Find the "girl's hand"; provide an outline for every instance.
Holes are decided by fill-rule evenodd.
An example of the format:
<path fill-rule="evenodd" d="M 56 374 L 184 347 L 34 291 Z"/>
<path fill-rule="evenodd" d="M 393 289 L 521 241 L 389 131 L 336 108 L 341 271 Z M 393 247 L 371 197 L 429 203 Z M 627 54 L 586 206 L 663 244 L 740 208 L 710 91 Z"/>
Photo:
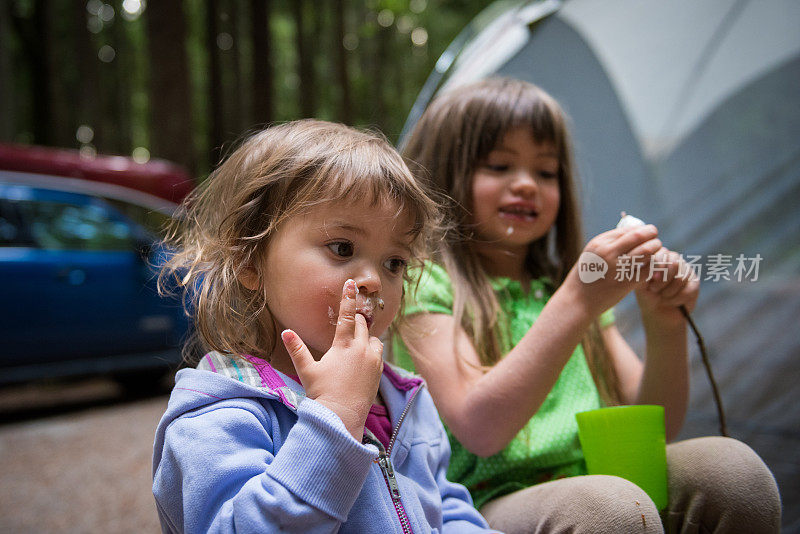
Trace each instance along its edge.
<path fill-rule="evenodd" d="M 649 278 L 644 285 L 636 290 L 637 299 L 645 324 L 677 325 L 684 326 L 684 318 L 678 307 L 683 306 L 690 312 L 694 309 L 699 293 L 699 278 L 678 253 L 662 247 L 652 258 L 652 265 L 648 266 Z"/>
<path fill-rule="evenodd" d="M 350 279 L 345 282 L 334 339 L 331 348 L 316 362 L 307 347 L 294 331 L 286 330 L 280 334 L 308 397 L 321 403 L 338 415 L 351 435 L 358 441 L 362 440 L 365 420 L 376 397 L 383 366 L 382 354 L 383 346 L 379 339 L 370 335 L 364 316 L 356 313 L 356 300 L 357 288 L 355 282 Z"/>
<path fill-rule="evenodd" d="M 615 305 L 631 291 L 643 285 L 646 278 L 651 256 L 663 248 L 656 227 L 652 225 L 646 225 L 630 228 L 620 228 L 601 233 L 588 242 L 577 264 L 572 268 L 565 281 L 579 296 L 580 301 L 591 316 L 595 317 Z M 604 263 L 607 269 L 602 277 L 586 277 L 588 270 L 587 264 L 592 263 Z M 633 264 L 641 266 L 640 271 L 626 272 Z M 627 264 L 622 264 L 622 256 L 628 256 Z"/>

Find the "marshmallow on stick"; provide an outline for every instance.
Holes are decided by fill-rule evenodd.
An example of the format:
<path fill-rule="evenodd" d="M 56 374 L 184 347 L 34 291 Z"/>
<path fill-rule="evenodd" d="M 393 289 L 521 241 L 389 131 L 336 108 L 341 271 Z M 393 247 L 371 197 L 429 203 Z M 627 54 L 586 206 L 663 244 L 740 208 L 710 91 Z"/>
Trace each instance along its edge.
<path fill-rule="evenodd" d="M 621 214 L 621 218 L 616 227 L 618 229 L 623 229 L 635 227 L 639 226 L 643 226 L 646 224 L 642 220 L 633 216 L 627 214 L 623 211 Z"/>

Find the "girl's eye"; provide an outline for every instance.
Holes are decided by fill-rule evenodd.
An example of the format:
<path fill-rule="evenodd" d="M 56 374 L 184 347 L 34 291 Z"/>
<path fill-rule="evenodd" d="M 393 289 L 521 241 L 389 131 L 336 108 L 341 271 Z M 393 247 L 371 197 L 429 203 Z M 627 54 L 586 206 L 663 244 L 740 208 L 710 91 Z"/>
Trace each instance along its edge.
<path fill-rule="evenodd" d="M 509 169 L 509 165 L 499 164 L 488 164 L 488 162 L 485 166 L 489 171 L 496 172 L 505 172 Z"/>
<path fill-rule="evenodd" d="M 558 178 L 558 172 L 540 171 L 540 176 L 545 179 L 549 180 Z"/>
<path fill-rule="evenodd" d="M 326 246 L 336 255 L 342 257 L 352 257 L 354 250 L 353 244 L 349 242 L 345 241 L 339 241 L 337 242 L 330 243 Z"/>
<path fill-rule="evenodd" d="M 396 274 L 402 273 L 407 264 L 406 260 L 399 258 L 393 258 L 386 261 L 384 265 L 391 273 Z"/>

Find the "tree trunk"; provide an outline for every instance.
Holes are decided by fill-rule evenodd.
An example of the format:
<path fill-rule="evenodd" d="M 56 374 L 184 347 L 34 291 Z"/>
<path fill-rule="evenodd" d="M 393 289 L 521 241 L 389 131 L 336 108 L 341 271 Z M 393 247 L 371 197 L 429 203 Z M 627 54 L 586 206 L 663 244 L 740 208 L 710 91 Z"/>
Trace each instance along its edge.
<path fill-rule="evenodd" d="M 34 5 L 34 10 L 32 31 L 34 35 L 30 44 L 33 48 L 32 76 L 34 88 L 33 93 L 33 114 L 34 142 L 38 144 L 53 145 L 55 141 L 54 131 L 51 123 L 53 119 L 52 108 L 52 95 L 49 65 L 50 61 L 49 56 L 50 49 L 49 42 L 52 37 L 48 18 L 46 12 L 47 7 L 45 0 L 35 0 Z"/>
<path fill-rule="evenodd" d="M 161 0 L 148 3 L 145 13 L 148 42 L 148 63 L 150 67 L 150 79 L 151 153 L 156 156 L 168 159 L 188 167 L 192 173 L 195 169 L 193 151 L 189 75 L 186 48 L 186 26 L 181 0 Z"/>
<path fill-rule="evenodd" d="M 113 22 L 111 37 L 111 45 L 115 51 L 114 61 L 107 65 L 112 83 L 113 93 L 110 97 L 110 110 L 115 123 L 113 127 L 115 151 L 121 154 L 130 154 L 133 148 L 131 114 L 131 100 L 130 73 L 134 67 L 132 58 L 133 48 L 124 26 L 124 19 L 118 15 Z"/>
<path fill-rule="evenodd" d="M 13 4 L 9 3 L 5 7 L 8 11 L 14 29 L 18 36 L 23 53 L 30 70 L 30 87 L 28 93 L 31 104 L 30 123 L 34 144 L 52 145 L 53 137 L 50 122 L 52 118 L 48 73 L 47 41 L 49 37 L 48 18 L 45 14 L 45 5 L 43 0 L 35 0 L 32 18 L 28 20 L 17 15 L 14 11 Z"/>
<path fill-rule="evenodd" d="M 294 13 L 296 29 L 296 46 L 298 58 L 299 90 L 299 94 L 300 112 L 302 117 L 314 117 L 314 104 L 315 88 L 313 66 L 313 62 L 307 40 L 306 35 L 306 31 L 305 8 L 308 3 L 304 0 L 295 0 L 292 4 L 294 9 Z"/>
<path fill-rule="evenodd" d="M 386 131 L 386 108 L 385 81 L 387 74 L 387 70 L 385 67 L 389 62 L 389 50 L 392 34 L 390 29 L 379 25 L 376 41 L 375 55 L 373 61 L 373 88 L 372 92 L 373 96 L 372 100 L 374 105 L 371 111 L 371 122 L 376 123 L 382 131 Z"/>
<path fill-rule="evenodd" d="M 222 147 L 224 140 L 224 111 L 222 78 L 219 49 L 217 42 L 219 31 L 217 22 L 218 12 L 218 2 L 214 0 L 206 0 L 206 47 L 208 55 L 208 92 L 207 111 L 209 115 L 209 152 L 211 156 L 211 161 L 214 166 L 219 162 L 222 151 Z"/>
<path fill-rule="evenodd" d="M 13 141 L 16 133 L 16 91 L 12 82 L 13 78 L 9 36 L 11 30 L 9 18 L 10 14 L 6 8 L 8 6 L 1 6 L 0 11 L 0 140 L 7 141 Z"/>
<path fill-rule="evenodd" d="M 92 43 L 90 34 L 87 28 L 87 14 L 86 7 L 83 2 L 73 2 L 71 6 L 71 19 L 73 27 L 73 48 L 77 66 L 78 78 L 76 101 L 76 120 L 77 126 L 86 125 L 93 129 L 94 135 L 93 143 L 97 139 L 102 139 L 104 134 L 103 127 L 101 123 L 101 109 L 99 105 L 101 92 L 100 85 L 97 53 Z"/>
<path fill-rule="evenodd" d="M 335 38 L 334 49 L 338 52 L 337 59 L 337 76 L 341 92 L 340 95 L 341 100 L 339 108 L 339 120 L 346 124 L 351 124 L 352 120 L 352 113 L 350 99 L 350 84 L 348 64 L 348 52 L 344 46 L 344 37 L 346 32 L 345 19 L 345 12 L 346 6 L 344 0 L 335 0 L 334 5 L 336 31 L 334 33 Z"/>
<path fill-rule="evenodd" d="M 51 3 L 46 6 L 42 4 L 46 26 L 46 34 L 42 34 L 45 50 L 49 104 L 51 116 L 49 123 L 51 141 L 55 146 L 71 147 L 76 144 L 74 120 L 74 107 L 71 101 L 74 91 L 72 86 L 74 82 L 71 76 L 73 72 L 74 56 L 68 52 L 64 44 L 69 34 L 67 27 L 64 23 L 64 8 L 68 6 Z"/>
<path fill-rule="evenodd" d="M 330 93 L 334 88 L 330 78 L 334 75 L 335 71 L 330 68 L 331 63 L 330 59 L 331 55 L 330 47 L 318 44 L 330 42 L 330 32 L 331 20 L 326 10 L 321 6 L 312 10 L 313 14 L 312 34 L 313 38 L 311 44 L 315 50 L 312 67 L 316 81 L 315 104 L 315 117 L 327 120 L 332 120 L 332 110 L 336 107 Z"/>
<path fill-rule="evenodd" d="M 252 55 L 253 85 L 253 121 L 260 124 L 265 124 L 273 121 L 273 100 L 274 100 L 270 21 L 271 0 L 252 0 L 251 4 L 252 14 L 252 33 L 253 51 Z"/>
<path fill-rule="evenodd" d="M 232 136 L 237 137 L 241 135 L 249 125 L 247 99 L 244 88 L 244 76 L 241 65 L 242 50 L 241 46 L 242 34 L 240 21 L 241 14 L 238 0 L 228 2 L 229 22 L 229 28 L 232 38 L 232 47 L 227 53 L 229 61 L 231 76 L 231 89 L 228 99 L 231 103 L 232 107 L 229 112 L 231 116 L 230 126 L 227 137 Z"/>

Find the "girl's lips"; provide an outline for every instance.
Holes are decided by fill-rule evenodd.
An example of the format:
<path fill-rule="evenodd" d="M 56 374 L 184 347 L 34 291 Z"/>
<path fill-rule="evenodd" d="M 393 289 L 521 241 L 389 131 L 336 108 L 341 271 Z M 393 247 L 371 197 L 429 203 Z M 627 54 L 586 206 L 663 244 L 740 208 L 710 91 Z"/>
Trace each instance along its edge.
<path fill-rule="evenodd" d="M 365 318 L 368 328 L 371 327 L 375 320 L 375 309 L 384 310 L 384 302 L 382 298 L 377 296 L 367 297 L 357 293 L 356 300 L 356 313 L 361 315 Z M 330 324 L 334 326 L 338 326 L 338 314 L 329 304 L 328 309 L 328 316 Z"/>
<path fill-rule="evenodd" d="M 499 207 L 498 211 L 501 218 L 523 222 L 532 222 L 538 217 L 538 211 L 534 203 L 522 201 L 516 201 L 508 204 L 505 204 Z"/>
<path fill-rule="evenodd" d="M 371 327 L 374 322 L 374 316 L 371 311 L 364 309 L 357 309 L 356 313 L 361 315 L 365 318 L 368 328 Z M 332 326 L 338 326 L 338 314 L 329 305 L 328 310 L 328 315 L 329 321 Z"/>
<path fill-rule="evenodd" d="M 357 309 L 356 307 L 356 312 L 362 315 L 366 320 L 368 327 L 371 327 L 374 322 L 375 309 L 383 310 L 384 306 L 383 299 L 377 296 L 368 296 L 359 294 L 356 299 Z"/>
<path fill-rule="evenodd" d="M 361 311 L 357 311 L 357 313 L 362 315 L 365 318 L 366 322 L 368 328 L 370 328 L 374 322 L 374 318 L 372 314 L 368 313 L 365 313 Z"/>
<path fill-rule="evenodd" d="M 506 211 L 501 209 L 499 212 L 499 217 L 504 219 L 521 222 L 532 222 L 536 220 L 538 215 L 535 211 L 529 212 Z"/>

